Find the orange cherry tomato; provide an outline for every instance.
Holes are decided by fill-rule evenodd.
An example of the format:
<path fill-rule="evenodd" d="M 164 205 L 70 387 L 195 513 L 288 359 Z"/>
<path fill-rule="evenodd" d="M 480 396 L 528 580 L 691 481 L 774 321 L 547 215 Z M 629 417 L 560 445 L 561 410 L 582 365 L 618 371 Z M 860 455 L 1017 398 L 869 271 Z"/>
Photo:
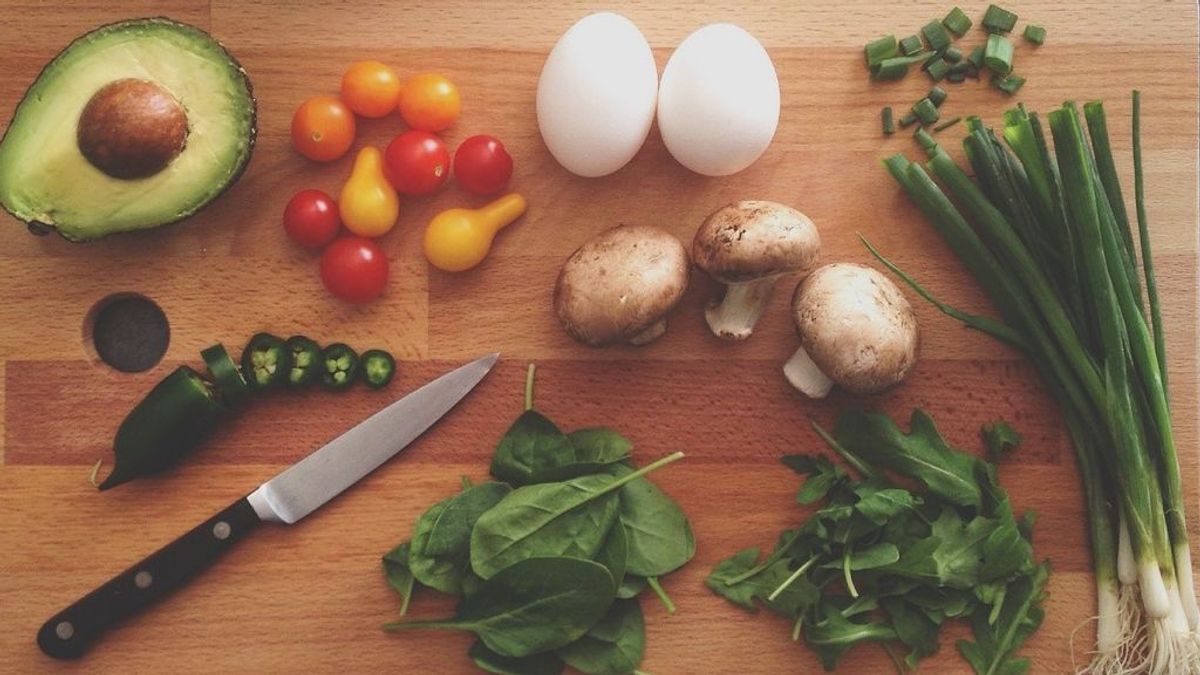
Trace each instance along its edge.
<path fill-rule="evenodd" d="M 434 132 L 442 131 L 452 125 L 458 119 L 461 109 L 461 101 L 458 89 L 451 81 L 441 75 L 433 73 L 415 75 L 405 83 L 400 94 L 399 109 L 404 120 L 413 129 Z"/>
<path fill-rule="evenodd" d="M 401 87 L 401 83 L 395 72 L 384 64 L 377 61 L 364 61 L 355 63 L 344 73 L 341 84 L 341 98 L 350 109 L 359 115 L 370 118 L 384 117 L 397 108 Z"/>
<path fill-rule="evenodd" d="M 306 100 L 296 111 L 292 120 L 291 134 L 293 145 L 300 154 L 314 161 L 326 162 L 336 160 L 347 152 L 353 143 L 356 131 L 355 118 L 350 109 L 340 100 L 331 96 L 319 95 Z"/>

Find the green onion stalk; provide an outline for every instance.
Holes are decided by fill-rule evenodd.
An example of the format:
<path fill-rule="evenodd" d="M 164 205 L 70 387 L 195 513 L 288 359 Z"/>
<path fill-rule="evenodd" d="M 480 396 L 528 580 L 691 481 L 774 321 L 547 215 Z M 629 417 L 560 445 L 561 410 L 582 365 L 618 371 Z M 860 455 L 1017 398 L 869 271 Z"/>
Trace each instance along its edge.
<path fill-rule="evenodd" d="M 1005 113 L 1002 143 L 977 117 L 968 118 L 964 148 L 973 178 L 926 134 L 919 139 L 929 156 L 926 168 L 898 154 L 885 160 L 884 165 L 993 300 L 1001 319 L 969 314 L 944 304 L 865 241 L 865 245 L 881 262 L 944 313 L 1026 353 L 1060 405 L 1075 452 L 1089 513 L 1089 530 L 1098 595 L 1096 651 L 1087 673 L 1200 672 L 1200 612 L 1197 608 L 1180 473 L 1170 415 L 1163 330 L 1146 215 L 1140 141 L 1140 95 L 1134 91 L 1133 142 L 1138 237 L 1135 241 L 1110 146 L 1103 104 L 1093 101 L 1084 107 L 1085 128 L 1073 102 L 1049 113 L 1049 137 L 1037 115 L 1019 107 Z"/>

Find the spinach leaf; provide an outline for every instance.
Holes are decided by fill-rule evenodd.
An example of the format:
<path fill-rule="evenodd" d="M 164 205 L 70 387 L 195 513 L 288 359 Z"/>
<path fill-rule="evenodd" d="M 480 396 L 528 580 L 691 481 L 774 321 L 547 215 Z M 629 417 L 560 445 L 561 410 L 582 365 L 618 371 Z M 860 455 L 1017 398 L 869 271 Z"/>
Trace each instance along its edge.
<path fill-rule="evenodd" d="M 1003 597 L 1003 605 L 994 622 L 988 612 L 977 611 L 972 618 L 972 625 L 975 642 L 960 640 L 957 644 L 959 651 L 971 666 L 977 675 L 1015 675 L 1028 672 L 1030 665 L 1029 658 L 1016 658 L 1015 653 L 1020 646 L 1041 624 L 1044 614 L 1041 604 L 1045 596 L 1044 590 L 1049 572 L 1049 562 L 1044 562 L 1030 575 L 1022 577 L 1010 585 Z"/>
<path fill-rule="evenodd" d="M 918 409 L 912 412 L 909 434 L 904 434 L 885 414 L 850 411 L 840 415 L 833 435 L 842 446 L 869 462 L 920 482 L 931 492 L 957 505 L 980 507 L 981 493 L 975 477 L 976 466 L 980 463 L 978 459 L 955 450 L 946 443 L 927 414 Z"/>
<path fill-rule="evenodd" d="M 525 410 L 509 428 L 496 447 L 490 469 L 491 474 L 497 478 L 518 485 L 527 485 L 536 482 L 535 477 L 540 473 L 554 467 L 572 463 L 574 456 L 574 451 L 566 435 L 550 420 L 535 410 Z"/>
<path fill-rule="evenodd" d="M 615 601 L 605 617 L 588 631 L 583 637 L 558 651 L 558 655 L 566 664 L 587 675 L 626 675 L 637 670 L 643 660 L 645 645 L 645 624 L 640 604 L 635 600 Z"/>
<path fill-rule="evenodd" d="M 546 652 L 525 657 L 509 657 L 498 654 L 490 649 L 481 641 L 477 640 L 468 650 L 468 655 L 478 667 L 487 672 L 499 675 L 560 675 L 564 669 L 564 665 L 561 659 L 552 652 Z"/>
<path fill-rule="evenodd" d="M 682 453 L 675 453 L 635 472 L 619 478 L 606 474 L 589 475 L 563 482 L 531 485 L 516 489 L 480 517 L 472 532 L 470 546 L 470 563 L 475 572 L 486 579 L 516 562 L 531 557 L 570 556 L 588 559 L 594 558 L 617 517 L 619 505 L 618 491 L 629 482 L 682 457 Z"/>
<path fill-rule="evenodd" d="M 695 555 L 695 542 L 689 521 L 677 503 L 646 478 L 637 478 L 627 483 L 620 491 L 620 523 L 625 527 L 628 544 L 627 572 L 640 576 L 662 576 L 684 565 Z M 610 472 L 618 476 L 627 476 L 633 472 L 622 464 L 610 468 Z"/>
<path fill-rule="evenodd" d="M 415 579 L 409 568 L 409 550 L 410 546 L 408 542 L 404 542 L 390 551 L 382 557 L 382 565 L 385 576 L 389 584 L 402 598 L 402 603 L 399 612 L 401 616 L 406 615 L 415 586 Z"/>
<path fill-rule="evenodd" d="M 426 585 L 450 594 L 459 595 L 463 594 L 463 581 L 470 569 L 469 549 L 471 532 L 475 523 L 482 514 L 500 502 L 512 489 L 503 483 L 489 482 L 470 487 L 428 509 L 417 521 L 409 554 L 409 566 L 417 580 Z"/>
<path fill-rule="evenodd" d="M 575 462 L 600 467 L 622 461 L 630 457 L 633 447 L 630 441 L 615 431 L 605 428 L 589 428 L 573 431 L 568 434 L 568 439 L 574 451 Z"/>
<path fill-rule="evenodd" d="M 639 577 L 631 574 L 626 574 L 616 592 L 617 599 L 631 599 L 636 597 L 647 588 L 648 584 L 647 580 L 643 577 Z"/>
<path fill-rule="evenodd" d="M 617 520 L 612 526 L 595 560 L 606 567 L 612 576 L 615 584 L 615 592 L 619 592 L 625 578 L 628 555 L 628 544 L 625 530 Z"/>
<path fill-rule="evenodd" d="M 488 648 L 502 656 L 523 657 L 563 647 L 580 638 L 602 618 L 614 599 L 612 578 L 605 567 L 592 561 L 566 557 L 524 559 L 502 570 L 484 582 L 478 592 L 462 601 L 454 617 L 443 620 L 396 622 L 384 624 L 385 630 L 438 629 L 464 630 L 475 633 Z"/>
<path fill-rule="evenodd" d="M 1023 439 L 1021 435 L 1006 422 L 1001 419 L 993 423 L 985 424 L 981 429 L 981 436 L 984 442 L 988 457 L 992 461 L 997 461 L 1019 446 Z"/>

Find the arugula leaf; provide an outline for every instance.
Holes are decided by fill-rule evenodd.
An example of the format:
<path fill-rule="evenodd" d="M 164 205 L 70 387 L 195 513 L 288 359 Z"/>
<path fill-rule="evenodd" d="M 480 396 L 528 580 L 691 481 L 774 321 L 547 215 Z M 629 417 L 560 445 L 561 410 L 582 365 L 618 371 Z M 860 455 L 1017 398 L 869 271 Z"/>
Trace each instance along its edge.
<path fill-rule="evenodd" d="M 831 490 L 850 477 L 843 469 L 822 456 L 797 454 L 784 456 L 781 461 L 795 472 L 808 475 L 807 479 L 798 492 L 796 499 L 801 504 L 811 504 L 825 498 Z"/>
<path fill-rule="evenodd" d="M 920 659 L 935 654 L 939 646 L 938 639 L 940 624 L 934 621 L 922 610 L 897 597 L 888 597 L 881 600 L 881 607 L 887 612 L 898 639 L 911 650 L 905 658 L 905 664 L 910 669 L 916 669 Z"/>
<path fill-rule="evenodd" d="M 981 429 L 981 435 L 985 445 L 988 456 L 991 461 L 997 461 L 1019 446 L 1023 437 L 1004 420 L 998 420 L 995 422 L 983 425 Z"/>
<path fill-rule="evenodd" d="M 976 611 L 972 621 L 972 625 L 975 642 L 960 640 L 957 644 L 959 651 L 971 666 L 977 675 L 1015 675 L 1028 672 L 1030 665 L 1029 659 L 1016 657 L 1015 652 L 1026 639 L 1040 626 L 1044 613 L 1040 605 L 1046 596 L 1044 590 L 1049 572 L 1049 563 L 1045 562 L 1037 566 L 1031 575 L 1021 577 L 1007 588 L 1002 609 L 994 622 L 989 622 L 989 613 Z"/>
<path fill-rule="evenodd" d="M 755 568 L 760 552 L 759 548 L 753 547 L 739 551 L 729 558 L 717 564 L 705 582 L 710 589 L 735 604 L 751 611 L 757 611 L 758 607 L 754 601 L 758 591 L 757 585 L 741 582 L 738 579 Z"/>
<path fill-rule="evenodd" d="M 854 488 L 854 493 L 860 498 L 853 507 L 860 513 L 874 524 L 882 526 L 906 511 L 915 511 L 922 503 L 921 499 L 907 490 L 901 488 L 891 487 L 881 488 L 872 483 L 862 483 Z"/>
<path fill-rule="evenodd" d="M 957 505 L 980 507 L 981 495 L 975 474 L 979 459 L 955 450 L 947 444 L 937 430 L 932 419 L 922 411 L 917 409 L 912 412 L 909 434 L 904 434 L 885 414 L 848 411 L 840 416 L 835 427 L 834 436 L 839 443 L 872 464 L 892 471 L 917 481 L 931 492 Z"/>
<path fill-rule="evenodd" d="M 406 614 L 415 586 L 415 579 L 409 567 L 409 552 L 410 546 L 409 542 L 404 542 L 385 554 L 381 560 L 384 573 L 388 583 L 403 598 L 399 613 L 402 617 Z"/>
<path fill-rule="evenodd" d="M 477 640 L 468 650 L 468 655 L 479 668 L 487 672 L 499 675 L 560 675 L 564 669 L 564 664 L 554 652 L 546 652 L 525 657 L 509 657 L 498 654 L 490 649 L 481 641 Z"/>
<path fill-rule="evenodd" d="M 899 549 L 892 543 L 883 542 L 861 550 L 851 550 L 849 557 L 849 569 L 853 571 L 869 570 L 884 567 L 896 563 L 900 558 Z M 826 563 L 821 566 L 827 569 L 842 569 L 845 565 L 841 557 L 837 559 Z"/>
<path fill-rule="evenodd" d="M 831 602 L 823 602 L 818 606 L 819 620 L 809 623 L 804 631 L 807 644 L 817 652 L 826 670 L 831 671 L 835 669 L 842 655 L 854 646 L 868 642 L 882 642 L 898 639 L 895 630 L 888 624 L 880 621 L 854 622 L 846 618 L 838 607 Z"/>
<path fill-rule="evenodd" d="M 645 647 L 645 629 L 643 613 L 637 600 L 614 601 L 605 617 L 578 640 L 558 650 L 557 654 L 566 664 L 586 675 L 626 675 L 637 670 L 643 660 Z"/>

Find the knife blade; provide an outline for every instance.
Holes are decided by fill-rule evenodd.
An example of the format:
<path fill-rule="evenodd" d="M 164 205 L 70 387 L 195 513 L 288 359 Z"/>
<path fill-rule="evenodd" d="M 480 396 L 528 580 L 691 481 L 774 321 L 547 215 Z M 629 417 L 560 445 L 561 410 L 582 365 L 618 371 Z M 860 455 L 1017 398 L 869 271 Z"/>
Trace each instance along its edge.
<path fill-rule="evenodd" d="M 400 452 L 454 407 L 488 374 L 500 355 L 490 354 L 445 374 L 396 401 L 276 475 L 247 495 L 47 620 L 37 634 L 37 644 L 46 655 L 62 659 L 78 658 L 108 629 L 175 590 L 208 567 L 263 522 L 296 523 Z"/>

